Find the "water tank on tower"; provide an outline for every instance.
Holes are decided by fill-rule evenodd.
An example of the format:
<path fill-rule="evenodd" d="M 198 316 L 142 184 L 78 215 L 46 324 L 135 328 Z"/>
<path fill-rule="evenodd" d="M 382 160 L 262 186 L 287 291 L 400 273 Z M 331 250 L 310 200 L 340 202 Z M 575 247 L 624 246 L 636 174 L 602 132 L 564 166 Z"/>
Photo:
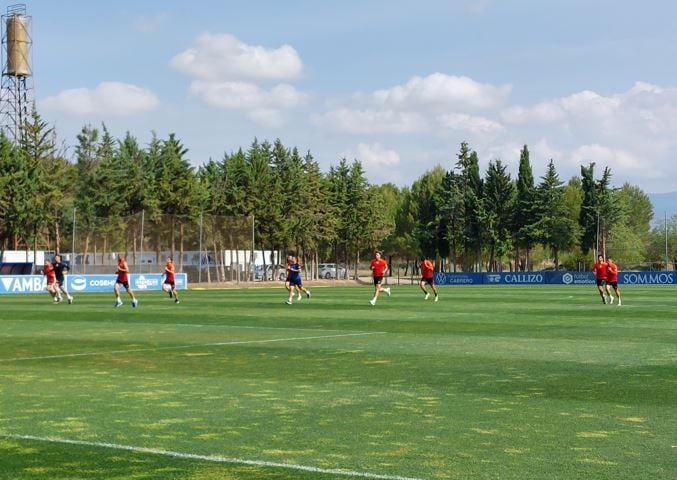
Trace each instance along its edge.
<path fill-rule="evenodd" d="M 29 118 L 29 114 L 33 106 L 33 75 L 31 61 L 32 44 L 31 31 L 32 18 L 26 14 L 26 6 L 21 4 L 7 6 L 7 13 L 1 17 L 0 25 L 2 29 L 2 47 L 0 51 L 2 55 L 2 76 L 0 90 L 0 126 L 8 138 L 16 141 L 21 138 L 23 125 Z"/>
<path fill-rule="evenodd" d="M 7 63 L 6 74 L 16 76 L 27 76 L 31 75 L 29 56 L 29 48 L 30 42 L 27 27 L 27 19 L 24 15 L 14 14 L 7 18 L 6 23 L 7 41 Z"/>

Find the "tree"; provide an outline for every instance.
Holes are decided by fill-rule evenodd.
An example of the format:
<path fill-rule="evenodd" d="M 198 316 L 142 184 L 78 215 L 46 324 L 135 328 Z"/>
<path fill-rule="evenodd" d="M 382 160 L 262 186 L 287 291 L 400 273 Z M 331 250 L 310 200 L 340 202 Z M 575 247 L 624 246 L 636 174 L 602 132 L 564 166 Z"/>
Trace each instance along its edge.
<path fill-rule="evenodd" d="M 534 230 L 536 205 L 535 203 L 536 195 L 536 190 L 534 184 L 534 179 L 530 162 L 528 147 L 525 144 L 520 153 L 519 171 L 516 183 L 516 194 L 512 229 L 515 241 L 516 253 L 516 263 L 515 268 L 521 270 L 526 270 L 531 269 L 530 260 L 530 252 L 537 240 L 536 235 Z M 522 249 L 525 253 L 525 259 L 523 263 L 520 253 Z"/>
<path fill-rule="evenodd" d="M 476 270 L 481 269 L 481 251 L 483 240 L 483 225 L 485 218 L 483 199 L 483 183 L 480 175 L 478 155 L 475 151 L 470 151 L 467 143 L 462 143 L 458 159 L 457 166 L 460 170 L 461 191 L 464 207 L 463 227 L 464 231 L 464 248 L 465 270 Z M 470 252 L 474 252 L 475 258 L 474 264 L 469 263 Z"/>
<path fill-rule="evenodd" d="M 547 171 L 537 188 L 536 194 L 537 216 L 535 227 L 540 243 L 551 250 L 554 260 L 555 268 L 559 269 L 559 256 L 561 252 L 572 247 L 575 241 L 573 226 L 574 222 L 569 216 L 564 200 L 564 190 L 552 160 L 548 164 Z"/>
<path fill-rule="evenodd" d="M 21 155 L 25 157 L 24 165 L 26 174 L 27 200 L 23 228 L 26 241 L 26 248 L 28 248 L 28 239 L 32 238 L 32 249 L 36 253 L 39 238 L 50 225 L 57 238 L 60 218 L 60 207 L 62 203 L 66 186 L 65 179 L 65 161 L 56 157 L 55 131 L 41 117 L 34 107 L 30 117 L 22 125 L 19 146 Z M 42 244 L 48 243 L 44 238 Z"/>
<path fill-rule="evenodd" d="M 417 220 L 414 232 L 420 249 L 420 253 L 427 257 L 436 258 L 442 248 L 446 250 L 447 245 L 443 233 L 440 208 L 440 194 L 442 185 L 446 172 L 440 165 L 425 173 L 412 184 L 411 192 L 415 207 L 415 216 Z"/>
<path fill-rule="evenodd" d="M 506 167 L 499 159 L 494 162 L 490 162 L 485 178 L 484 187 L 485 225 L 485 236 L 487 240 L 489 251 L 489 260 L 488 271 L 502 270 L 502 264 L 498 263 L 512 250 L 511 231 L 512 222 L 514 214 L 515 188 L 509 174 L 506 173 Z"/>

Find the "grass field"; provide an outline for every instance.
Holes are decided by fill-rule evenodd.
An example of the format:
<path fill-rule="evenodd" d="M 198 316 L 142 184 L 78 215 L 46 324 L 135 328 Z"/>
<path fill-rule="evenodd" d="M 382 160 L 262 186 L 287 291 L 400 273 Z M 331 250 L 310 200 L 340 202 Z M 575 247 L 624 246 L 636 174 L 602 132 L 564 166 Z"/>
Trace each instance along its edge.
<path fill-rule="evenodd" d="M 113 307 L 113 294 L 80 294 L 73 305 L 51 305 L 48 294 L 0 297 L 0 479 L 334 479 L 357 478 L 406 479 L 677 479 L 677 287 L 623 286 L 624 306 L 604 306 L 592 286 L 520 287 L 441 287 L 440 302 L 425 301 L 415 286 L 393 287 L 393 295 L 370 307 L 371 289 L 366 287 L 313 288 L 313 297 L 288 307 L 282 288 L 182 292 L 182 303 L 176 306 L 162 292 L 141 292 L 139 309 Z"/>

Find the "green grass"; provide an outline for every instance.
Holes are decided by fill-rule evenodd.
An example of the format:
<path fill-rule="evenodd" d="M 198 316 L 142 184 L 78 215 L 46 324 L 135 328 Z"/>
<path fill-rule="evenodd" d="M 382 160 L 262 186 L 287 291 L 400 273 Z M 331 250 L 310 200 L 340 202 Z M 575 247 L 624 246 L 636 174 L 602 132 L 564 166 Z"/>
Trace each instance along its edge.
<path fill-rule="evenodd" d="M 371 287 L 313 288 L 313 297 L 287 307 L 283 289 L 265 289 L 181 292 L 182 303 L 176 306 L 161 292 L 140 292 L 140 308 L 113 308 L 113 294 L 80 294 L 73 305 L 51 305 L 48 295 L 0 297 L 0 479 L 344 479 L 350 476 L 277 467 L 224 463 L 83 444 L 49 442 L 47 438 L 152 448 L 181 453 L 299 465 L 328 470 L 344 469 L 365 474 L 428 479 L 673 479 L 677 477 L 677 287 L 623 287 L 624 306 L 603 306 L 593 287 L 562 286 L 546 287 L 441 287 L 441 302 L 424 301 L 418 288 L 408 286 L 394 287 L 391 299 L 384 296 L 371 308 Z"/>

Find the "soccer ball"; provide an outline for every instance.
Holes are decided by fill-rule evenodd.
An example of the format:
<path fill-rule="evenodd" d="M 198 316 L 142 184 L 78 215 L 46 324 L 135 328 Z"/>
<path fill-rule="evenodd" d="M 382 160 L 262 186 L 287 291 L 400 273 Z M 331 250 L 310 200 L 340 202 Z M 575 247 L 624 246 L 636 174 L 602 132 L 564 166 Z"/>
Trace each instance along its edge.
<path fill-rule="evenodd" d="M 166 283 L 164 283 L 162 287 L 162 290 L 166 292 L 172 291 L 171 290 L 171 285 Z"/>

